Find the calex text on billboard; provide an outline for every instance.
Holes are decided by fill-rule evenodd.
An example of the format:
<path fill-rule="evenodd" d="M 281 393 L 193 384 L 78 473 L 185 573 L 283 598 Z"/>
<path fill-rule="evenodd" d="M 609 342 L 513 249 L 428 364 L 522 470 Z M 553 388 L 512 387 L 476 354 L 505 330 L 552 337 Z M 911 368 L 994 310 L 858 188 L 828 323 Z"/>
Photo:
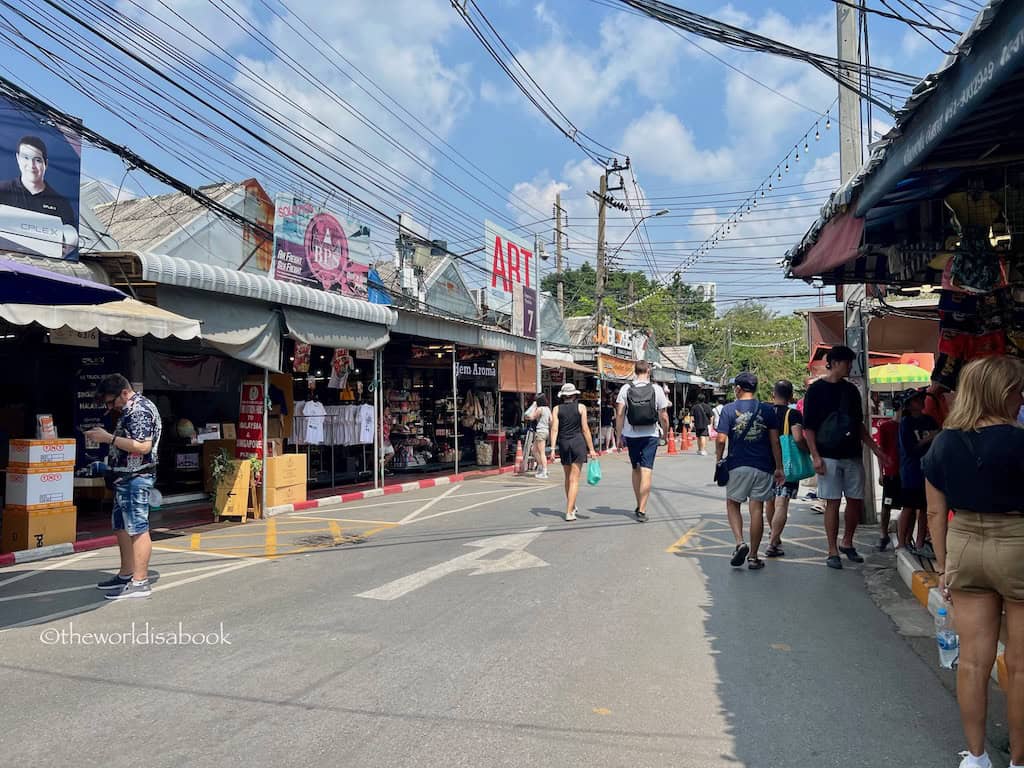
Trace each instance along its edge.
<path fill-rule="evenodd" d="M 530 260 L 534 258 L 533 251 L 516 240 L 515 236 L 489 221 L 485 221 L 485 247 L 492 255 L 492 288 L 498 287 L 500 278 L 502 291 L 512 292 L 514 284 L 523 283 L 527 288 L 531 287 Z"/>

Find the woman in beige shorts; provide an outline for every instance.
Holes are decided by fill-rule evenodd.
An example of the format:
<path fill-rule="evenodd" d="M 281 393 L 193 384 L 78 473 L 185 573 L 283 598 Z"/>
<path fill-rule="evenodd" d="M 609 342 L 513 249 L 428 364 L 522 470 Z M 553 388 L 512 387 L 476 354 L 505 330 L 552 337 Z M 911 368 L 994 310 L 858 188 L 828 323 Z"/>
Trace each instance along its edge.
<path fill-rule="evenodd" d="M 923 462 L 929 516 L 942 592 L 953 603 L 955 627 L 960 637 L 957 695 L 968 749 L 960 768 L 988 768 L 992 765 L 985 751 L 985 728 L 989 679 L 996 657 L 1003 612 L 1006 616 L 1007 637 L 1004 657 L 1008 675 L 1008 718 L 1012 766 L 1024 766 L 1024 515 L 1024 495 L 1020 481 L 1024 475 L 1024 430 L 1016 420 L 1024 400 L 1024 361 L 997 356 L 972 362 L 962 371 L 953 409 Z"/>

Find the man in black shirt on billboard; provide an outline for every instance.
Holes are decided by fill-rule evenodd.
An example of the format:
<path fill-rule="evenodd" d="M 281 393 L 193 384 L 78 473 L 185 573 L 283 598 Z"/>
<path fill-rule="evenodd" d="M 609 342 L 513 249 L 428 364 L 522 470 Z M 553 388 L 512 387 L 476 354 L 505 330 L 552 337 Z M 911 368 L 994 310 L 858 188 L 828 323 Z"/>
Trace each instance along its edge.
<path fill-rule="evenodd" d="M 45 143 L 39 137 L 26 135 L 19 140 L 16 152 L 16 157 L 20 172 L 20 178 L 0 182 L 0 205 L 7 205 L 60 218 L 63 224 L 77 227 L 77 221 L 74 211 L 68 200 L 53 189 L 45 180 L 48 161 L 48 155 Z"/>
<path fill-rule="evenodd" d="M 852 562 L 863 562 L 863 558 L 855 550 L 853 538 L 862 513 L 865 484 L 862 444 L 879 456 L 881 450 L 874 442 L 865 424 L 860 390 L 846 379 L 850 374 L 855 354 L 848 346 L 835 346 L 826 355 L 828 374 L 809 386 L 804 401 L 804 433 L 818 478 L 818 497 L 825 502 L 825 524 L 829 550 L 827 564 L 830 568 L 841 569 L 840 551 Z M 845 528 L 841 546 L 837 546 L 840 502 L 846 497 Z"/>

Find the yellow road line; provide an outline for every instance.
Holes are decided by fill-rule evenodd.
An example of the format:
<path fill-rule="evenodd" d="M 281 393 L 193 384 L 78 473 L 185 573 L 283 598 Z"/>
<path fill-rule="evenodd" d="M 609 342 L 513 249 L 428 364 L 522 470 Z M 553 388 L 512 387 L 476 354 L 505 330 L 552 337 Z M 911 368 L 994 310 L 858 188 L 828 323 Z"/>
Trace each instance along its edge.
<path fill-rule="evenodd" d="M 200 550 L 200 543 L 201 535 L 197 533 L 191 535 L 190 540 L 190 550 Z"/>
<path fill-rule="evenodd" d="M 324 516 L 305 516 L 289 515 L 287 518 L 296 520 L 317 521 L 323 522 L 331 520 L 339 522 L 378 525 L 395 526 L 399 523 L 394 522 L 374 520 L 343 518 L 336 518 Z"/>
<path fill-rule="evenodd" d="M 275 556 L 277 549 L 277 522 L 275 518 L 268 518 L 267 523 L 264 553 L 267 557 Z"/>
<path fill-rule="evenodd" d="M 674 543 L 670 547 L 665 550 L 668 553 L 677 553 L 694 535 L 698 533 L 700 529 L 704 526 L 705 521 L 699 522 L 685 533 Z"/>
<path fill-rule="evenodd" d="M 337 544 L 341 542 L 343 538 L 341 528 L 335 520 L 330 520 L 328 524 L 334 543 Z"/>

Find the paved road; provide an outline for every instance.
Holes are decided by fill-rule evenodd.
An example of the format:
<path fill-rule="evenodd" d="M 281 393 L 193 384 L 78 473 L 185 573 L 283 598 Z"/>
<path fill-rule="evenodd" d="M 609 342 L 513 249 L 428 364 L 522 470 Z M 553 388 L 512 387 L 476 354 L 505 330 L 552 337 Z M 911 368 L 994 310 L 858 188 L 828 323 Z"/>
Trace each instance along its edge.
<path fill-rule="evenodd" d="M 10 766 L 355 766 L 370 768 L 481 766 L 780 767 L 956 766 L 960 739 L 954 700 L 868 597 L 859 567 L 836 573 L 823 567 L 821 518 L 801 510 L 788 532 L 787 559 L 758 572 L 731 569 L 721 490 L 709 484 L 711 458 L 687 456 L 661 458 L 649 523 L 634 523 L 627 468 L 620 457 L 606 457 L 603 483 L 582 493 L 578 523 L 560 519 L 560 486 L 530 479 L 490 478 L 279 519 L 271 543 L 264 528 L 246 528 L 255 540 L 164 539 L 153 560 L 157 584 L 151 601 L 107 604 L 91 585 L 115 562 L 109 551 L 0 570 L 0 753 Z M 136 631 L 226 633 L 221 645 L 84 645 L 86 633 L 129 632 Z"/>

